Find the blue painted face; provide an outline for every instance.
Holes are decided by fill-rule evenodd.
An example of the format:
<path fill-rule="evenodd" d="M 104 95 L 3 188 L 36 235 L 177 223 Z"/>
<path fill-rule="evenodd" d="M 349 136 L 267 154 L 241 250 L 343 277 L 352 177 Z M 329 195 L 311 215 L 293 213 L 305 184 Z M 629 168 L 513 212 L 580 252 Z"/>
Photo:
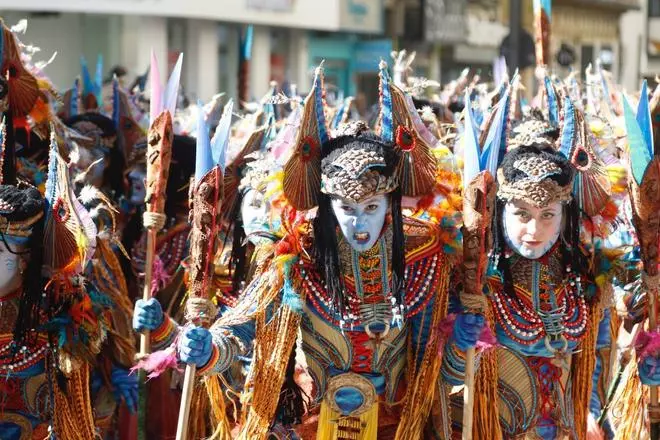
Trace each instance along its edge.
<path fill-rule="evenodd" d="M 369 198 L 359 203 L 353 202 L 339 198 L 333 198 L 331 202 L 331 206 L 344 237 L 354 250 L 358 252 L 364 252 L 372 248 L 380 236 L 389 207 L 389 198 L 383 194 L 379 194 Z"/>

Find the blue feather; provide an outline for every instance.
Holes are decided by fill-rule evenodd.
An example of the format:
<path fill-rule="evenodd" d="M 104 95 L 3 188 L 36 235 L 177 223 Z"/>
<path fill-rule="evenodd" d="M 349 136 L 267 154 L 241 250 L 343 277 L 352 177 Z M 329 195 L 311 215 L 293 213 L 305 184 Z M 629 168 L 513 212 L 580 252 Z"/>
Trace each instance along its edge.
<path fill-rule="evenodd" d="M 575 116 L 575 107 L 570 97 L 566 96 L 564 100 L 564 118 L 560 142 L 560 152 L 564 157 L 569 158 L 572 150 L 576 127 Z"/>
<path fill-rule="evenodd" d="M 393 121 L 393 115 L 392 100 L 389 82 L 390 81 L 386 63 L 382 62 L 380 68 L 379 74 L 380 78 L 381 108 L 380 107 L 381 115 L 381 137 L 387 141 L 392 142 L 394 141 Z"/>
<path fill-rule="evenodd" d="M 169 110 L 171 115 L 174 116 L 177 103 L 183 57 L 183 53 L 180 53 L 175 66 L 168 80 L 163 97 L 163 109 Z"/>
<path fill-rule="evenodd" d="M 241 42 L 241 50 L 240 52 L 241 56 L 241 60 L 248 61 L 251 59 L 253 42 L 253 36 L 254 30 L 253 25 L 248 25 L 246 29 L 245 35 Z"/>
<path fill-rule="evenodd" d="M 99 108 L 103 108 L 103 98 L 102 94 L 103 80 L 103 57 L 100 53 L 97 58 L 97 62 L 95 75 L 94 92 Z"/>
<path fill-rule="evenodd" d="M 77 116 L 79 112 L 78 104 L 80 87 L 80 78 L 75 78 L 73 88 L 71 92 L 71 99 L 69 111 L 69 117 Z"/>
<path fill-rule="evenodd" d="M 626 97 L 623 97 L 624 105 L 624 117 L 627 133 L 630 151 L 629 152 L 631 166 L 634 179 L 639 184 L 641 184 L 644 174 L 652 158 L 645 140 L 643 132 Z"/>
<path fill-rule="evenodd" d="M 229 100 L 225 106 L 222 116 L 216 128 L 215 133 L 211 142 L 212 157 L 215 164 L 220 166 L 224 173 L 226 163 L 226 153 L 230 136 L 231 123 L 233 112 L 233 100 Z"/>
<path fill-rule="evenodd" d="M 91 78 L 91 75 L 88 68 L 87 62 L 84 56 L 81 56 L 80 59 L 82 79 L 83 81 L 83 97 L 90 93 L 94 94 L 94 85 Z"/>
<path fill-rule="evenodd" d="M 205 114 L 201 100 L 198 104 L 199 108 L 198 115 L 196 149 L 195 183 L 199 183 L 204 176 L 213 168 L 214 164 L 210 143 L 209 129 L 205 119 Z"/>
<path fill-rule="evenodd" d="M 650 155 L 652 156 L 654 151 L 654 145 L 651 116 L 649 105 L 647 80 L 644 80 L 641 90 L 636 119 L 638 123 Z"/>
<path fill-rule="evenodd" d="M 465 187 L 481 170 L 480 163 L 480 150 L 477 131 L 474 124 L 470 93 L 466 89 L 465 96 L 465 105 L 464 109 L 465 113 L 464 124 L 463 142 L 464 152 L 464 169 L 463 178 Z"/>
<path fill-rule="evenodd" d="M 550 124 L 554 127 L 559 127 L 559 111 L 556 92 L 555 94 L 555 89 L 549 77 L 545 74 L 544 81 L 545 88 L 547 95 L 548 104 L 549 120 Z"/>
<path fill-rule="evenodd" d="M 48 175 L 46 183 L 45 193 L 46 203 L 45 202 L 46 218 L 51 214 L 51 208 L 55 203 L 57 195 L 57 177 L 58 155 L 58 149 L 55 132 L 51 131 L 51 140 L 49 148 Z"/>
<path fill-rule="evenodd" d="M 317 122 L 317 126 L 319 138 L 322 144 L 328 140 L 328 135 L 326 125 L 323 100 L 323 70 L 320 66 L 316 71 L 313 87 L 314 93 L 314 105 Z"/>
<path fill-rule="evenodd" d="M 114 124 L 116 130 L 119 130 L 120 122 L 120 105 L 119 86 L 118 79 L 115 77 L 112 84 L 113 88 L 113 98 L 112 117 Z"/>

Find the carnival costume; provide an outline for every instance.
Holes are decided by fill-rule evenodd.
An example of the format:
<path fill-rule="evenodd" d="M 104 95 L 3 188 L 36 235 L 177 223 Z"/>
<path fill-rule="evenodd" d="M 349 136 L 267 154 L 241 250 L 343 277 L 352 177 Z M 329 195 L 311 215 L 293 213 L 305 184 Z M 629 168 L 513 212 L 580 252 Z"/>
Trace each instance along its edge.
<path fill-rule="evenodd" d="M 381 72 L 383 138 L 366 132 L 363 124 L 352 124 L 334 139 L 328 139 L 323 112 L 322 81 L 320 70 L 305 104 L 301 126 L 292 154 L 285 168 L 283 189 L 291 206 L 303 212 L 319 205 L 313 222 L 302 216 L 285 215 L 287 236 L 276 246 L 274 258 L 253 280 L 236 309 L 219 319 L 211 329 L 213 344 L 209 353 L 195 349 L 200 329 L 184 329 L 178 351 L 181 360 L 199 364 L 199 374 L 212 375 L 225 371 L 233 360 L 253 346 L 254 358 L 246 388 L 247 417 L 238 438 L 265 438 L 286 399 L 281 392 L 299 328 L 304 338 L 302 347 L 315 388 L 312 414 L 318 414 L 296 429 L 303 438 L 335 439 L 416 438 L 423 433 L 433 399 L 439 364 L 437 324 L 445 313 L 450 262 L 444 252 L 435 225 L 401 216 L 400 195 L 421 196 L 434 187 L 437 164 L 429 149 L 435 144 L 418 117 L 409 98 L 391 83 L 384 66 Z M 339 230 L 331 199 L 357 204 L 380 196 L 391 210 L 377 232 L 356 231 L 348 237 Z M 358 248 L 365 239 L 374 243 L 368 250 Z"/>
<path fill-rule="evenodd" d="M 611 296 L 596 283 L 599 272 L 586 252 L 582 222 L 601 213 L 608 202 L 611 189 L 602 163 L 594 152 L 582 114 L 568 98 L 561 102 L 547 82 L 549 103 L 549 121 L 528 120 L 519 125 L 497 172 L 497 200 L 492 217 L 493 245 L 483 289 L 487 302 L 479 307 L 474 294 L 461 298 L 468 310 L 482 310 L 499 345 L 483 352 L 477 367 L 473 435 L 477 438 L 585 438 L 589 407 L 597 418 L 600 414 L 600 404 L 595 390 L 602 369 L 599 352 L 610 344 L 609 307 Z M 561 206 L 561 223 L 555 236 L 548 238 L 542 249 L 525 251 L 525 245 L 518 243 L 507 219 L 507 210 L 516 203 L 544 212 L 552 206 Z M 480 326 L 468 316 L 459 315 L 443 360 L 443 375 L 450 384 L 461 384 L 465 365 L 465 353 L 479 335 L 468 329 Z M 559 139 L 555 139 L 560 113 L 564 119 Z M 535 220 L 537 228 L 548 228 L 540 218 Z"/>

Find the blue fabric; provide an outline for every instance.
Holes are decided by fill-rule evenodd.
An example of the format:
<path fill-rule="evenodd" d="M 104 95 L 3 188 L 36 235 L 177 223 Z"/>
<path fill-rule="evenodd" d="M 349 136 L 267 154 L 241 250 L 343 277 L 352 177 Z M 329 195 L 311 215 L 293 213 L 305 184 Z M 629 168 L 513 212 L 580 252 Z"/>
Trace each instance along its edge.
<path fill-rule="evenodd" d="M 416 360 L 416 365 L 420 364 L 424 355 L 431 328 L 434 302 L 436 301 L 434 296 L 429 302 L 423 311 L 421 311 L 415 315 L 410 319 L 411 323 L 411 340 L 413 343 L 413 353 L 417 353 Z M 419 340 L 419 345 L 414 345 L 418 342 Z"/>
<path fill-rule="evenodd" d="M 364 404 L 364 397 L 362 393 L 356 388 L 350 387 L 341 387 L 335 394 L 335 401 L 338 407 L 342 410 L 342 414 L 346 416 L 350 414 Z"/>
<path fill-rule="evenodd" d="M 22 431 L 19 426 L 13 423 L 9 422 L 2 422 L 0 425 L 0 438 L 3 440 L 20 440 Z"/>

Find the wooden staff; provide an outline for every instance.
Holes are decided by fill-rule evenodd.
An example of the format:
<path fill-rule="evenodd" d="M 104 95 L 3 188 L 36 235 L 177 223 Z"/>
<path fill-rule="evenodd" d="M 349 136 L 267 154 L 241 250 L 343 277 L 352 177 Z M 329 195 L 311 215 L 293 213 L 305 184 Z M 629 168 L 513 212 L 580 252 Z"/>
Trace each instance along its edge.
<path fill-rule="evenodd" d="M 482 292 L 487 264 L 487 255 L 492 245 L 491 220 L 495 202 L 495 180 L 489 171 L 481 171 L 464 187 L 463 212 L 463 250 L 464 282 L 461 302 L 468 313 L 484 314 L 486 306 L 485 299 Z M 467 349 L 466 356 L 462 439 L 467 440 L 472 440 L 473 416 L 475 389 L 474 375 L 475 347 Z"/>
<path fill-rule="evenodd" d="M 146 301 L 152 297 L 152 283 L 153 265 L 156 248 L 156 239 L 158 231 L 163 228 L 166 218 L 164 211 L 166 196 L 165 192 L 169 173 L 173 135 L 172 118 L 169 111 L 165 110 L 156 118 L 149 129 L 146 162 L 147 171 L 146 175 L 145 196 L 146 210 L 143 216 L 143 224 L 147 232 L 146 258 L 145 265 L 145 275 L 142 299 Z M 149 353 L 150 332 L 146 330 L 140 334 L 140 349 L 137 355 L 138 359 L 144 359 Z"/>
<path fill-rule="evenodd" d="M 649 332 L 657 331 L 657 311 L 660 274 L 658 268 L 660 260 L 658 253 L 658 243 L 660 243 L 660 192 L 657 185 L 660 180 L 660 155 L 655 155 L 648 165 L 639 185 L 634 177 L 630 177 L 628 187 L 631 198 L 633 224 L 636 230 L 640 248 L 641 258 L 643 263 L 642 284 L 647 294 L 648 305 Z M 658 399 L 658 386 L 650 386 L 649 416 L 651 421 L 651 438 L 659 438 L 660 432 L 660 405 Z"/>
<path fill-rule="evenodd" d="M 551 24 L 551 14 L 552 0 L 533 0 L 533 4 L 535 31 L 535 43 L 536 61 L 537 67 L 549 67 L 551 58 L 550 46 Z"/>
<path fill-rule="evenodd" d="M 224 113 L 213 141 L 215 150 L 219 150 L 216 154 L 212 154 L 206 125 L 202 109 L 198 123 L 198 133 L 196 155 L 196 170 L 194 180 L 190 186 L 190 207 L 192 223 L 190 242 L 189 295 L 186 304 L 185 318 L 188 323 L 207 328 L 216 317 L 215 306 L 209 297 L 211 277 L 213 273 L 213 263 L 216 250 L 216 238 L 221 218 L 220 209 L 222 204 L 223 172 L 219 163 L 224 163 L 224 153 L 227 143 L 230 125 L 226 119 L 231 120 L 231 110 Z M 190 409 L 197 366 L 188 364 L 185 371 L 183 390 L 177 428 L 176 440 L 186 440 L 189 422 Z"/>

